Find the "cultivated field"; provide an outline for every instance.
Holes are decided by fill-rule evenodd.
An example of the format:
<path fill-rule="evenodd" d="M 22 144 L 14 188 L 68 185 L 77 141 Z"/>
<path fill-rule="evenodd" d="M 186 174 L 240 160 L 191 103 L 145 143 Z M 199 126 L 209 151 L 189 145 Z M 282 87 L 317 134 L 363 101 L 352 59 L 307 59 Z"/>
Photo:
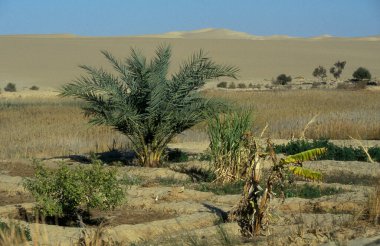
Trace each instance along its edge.
<path fill-rule="evenodd" d="M 34 172 L 30 158 L 40 158 L 47 167 L 55 169 L 62 161 L 72 166 L 83 165 L 83 159 L 90 152 L 100 153 L 128 149 L 129 145 L 127 138 L 105 126 L 90 126 L 80 110 L 81 102 L 57 97 L 55 92 L 40 96 L 20 93 L 12 94 L 3 92 L 0 104 L 1 157 L 0 170 L 0 214 L 4 222 L 13 217 L 25 224 L 27 219 L 33 240 L 54 245 L 72 245 L 85 235 L 89 241 L 94 232 L 96 238 L 102 238 L 109 242 L 120 242 L 124 245 L 293 245 L 315 245 L 330 241 L 344 244 L 350 240 L 358 245 L 375 240 L 380 230 L 376 221 L 380 213 L 378 177 L 380 170 L 378 163 L 359 162 L 325 161 L 310 162 L 305 165 L 319 171 L 324 175 L 324 181 L 307 184 L 300 179 L 290 188 L 291 192 L 283 204 L 278 197 L 271 202 L 271 226 L 263 233 L 270 236 L 260 236 L 253 241 L 241 237 L 236 223 L 222 223 L 226 213 L 236 205 L 240 197 L 242 183 L 230 185 L 215 185 L 199 173 L 208 173 L 209 162 L 195 159 L 181 163 L 167 163 L 165 168 L 154 169 L 131 166 L 117 166 L 119 178 L 127 178 L 127 200 L 121 208 L 108 212 L 92 210 L 92 217 L 106 221 L 105 225 L 89 224 L 85 230 L 81 228 L 37 224 L 24 213 L 31 214 L 34 198 L 20 186 L 23 178 L 32 176 Z M 249 91 L 206 90 L 201 93 L 208 97 L 216 97 L 232 101 L 237 106 L 252 110 L 254 117 L 253 130 L 257 133 L 268 123 L 268 137 L 286 139 L 299 138 L 306 124 L 315 114 L 319 115 L 305 132 L 305 138 L 319 138 L 346 139 L 350 136 L 362 139 L 378 140 L 380 135 L 379 93 L 367 90 L 353 91 L 329 90 Z M 200 155 L 207 147 L 208 142 L 204 124 L 200 124 L 174 140 L 170 147 L 179 147 Z M 334 143 L 357 146 L 357 142 L 339 140 Z M 375 146 L 378 141 L 363 141 L 364 145 Z"/>

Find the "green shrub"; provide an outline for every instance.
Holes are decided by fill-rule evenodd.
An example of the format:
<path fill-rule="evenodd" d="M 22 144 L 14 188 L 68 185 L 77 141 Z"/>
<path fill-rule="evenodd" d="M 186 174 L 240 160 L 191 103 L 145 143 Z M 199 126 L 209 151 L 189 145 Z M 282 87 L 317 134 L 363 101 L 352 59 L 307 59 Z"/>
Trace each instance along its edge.
<path fill-rule="evenodd" d="M 68 217 L 73 216 L 79 213 L 80 209 L 85 208 L 88 212 L 90 208 L 99 208 L 103 210 L 113 209 L 122 202 L 124 196 L 124 192 L 119 182 L 116 178 L 116 169 L 107 169 L 101 165 L 100 161 L 94 161 L 87 167 L 78 166 L 71 168 L 63 164 L 56 170 L 49 170 L 39 164 L 36 165 L 34 178 L 25 178 L 23 185 L 36 199 L 38 212 L 45 216 Z"/>
<path fill-rule="evenodd" d="M 291 76 L 287 76 L 286 74 L 280 74 L 277 78 L 275 82 L 275 84 L 284 85 L 285 85 L 290 82 L 292 81 L 292 80 Z"/>
<path fill-rule="evenodd" d="M 189 160 L 189 158 L 188 154 L 184 152 L 179 149 L 175 148 L 177 149 L 172 150 L 167 153 L 167 160 L 170 162 L 174 162 L 176 163 L 181 162 L 185 162 Z"/>
<path fill-rule="evenodd" d="M 11 92 L 16 92 L 16 85 L 13 83 L 8 83 L 4 89 L 4 91 Z"/>
<path fill-rule="evenodd" d="M 217 85 L 218 88 L 227 88 L 227 82 L 225 81 L 221 81 L 223 82 L 219 82 Z"/>
<path fill-rule="evenodd" d="M 30 90 L 39 90 L 39 87 L 34 85 L 30 87 Z"/>
<path fill-rule="evenodd" d="M 324 139 L 314 140 L 312 142 L 304 140 L 300 140 L 290 141 L 289 143 L 275 146 L 276 153 L 283 153 L 287 155 L 291 155 L 300 152 L 313 148 L 327 148 L 327 153 L 319 158 L 321 159 L 347 161 L 368 161 L 368 158 L 365 152 L 360 148 L 341 146 L 335 145 L 328 140 Z M 368 152 L 374 161 L 380 161 L 380 147 L 376 146 L 368 148 Z"/>
<path fill-rule="evenodd" d="M 238 86 L 238 88 L 243 89 L 247 88 L 246 84 L 242 83 L 239 83 Z"/>
<path fill-rule="evenodd" d="M 361 80 L 370 80 L 371 78 L 371 74 L 368 69 L 361 67 L 360 67 L 352 74 L 354 75 L 352 75 L 354 79 Z"/>

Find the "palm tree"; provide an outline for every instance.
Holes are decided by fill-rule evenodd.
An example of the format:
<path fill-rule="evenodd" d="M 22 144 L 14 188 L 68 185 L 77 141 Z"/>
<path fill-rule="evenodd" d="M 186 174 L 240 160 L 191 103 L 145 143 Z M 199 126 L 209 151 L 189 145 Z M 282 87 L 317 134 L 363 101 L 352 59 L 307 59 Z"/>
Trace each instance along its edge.
<path fill-rule="evenodd" d="M 197 91 L 209 80 L 225 76 L 235 78 L 238 71 L 236 67 L 216 64 L 201 51 L 192 55 L 187 61 L 182 63 L 178 72 L 173 74 L 169 78 L 168 71 L 171 54 L 170 46 L 160 46 L 156 50 L 155 56 L 150 62 L 138 51 L 132 48 L 130 56 L 120 61 L 107 51 L 101 52 L 117 72 L 115 75 L 104 70 L 83 65 L 79 66 L 86 71 L 87 76 L 82 76 L 72 83 L 65 85 L 61 91 L 61 96 L 73 96 L 85 100 L 87 105 L 83 107 L 86 116 L 90 116 L 90 122 L 99 125 L 109 125 L 126 135 L 130 140 L 140 164 L 144 166 L 155 167 L 159 166 L 166 146 L 174 136 L 206 119 L 209 112 L 221 110 L 223 104 L 214 99 L 205 99 Z"/>

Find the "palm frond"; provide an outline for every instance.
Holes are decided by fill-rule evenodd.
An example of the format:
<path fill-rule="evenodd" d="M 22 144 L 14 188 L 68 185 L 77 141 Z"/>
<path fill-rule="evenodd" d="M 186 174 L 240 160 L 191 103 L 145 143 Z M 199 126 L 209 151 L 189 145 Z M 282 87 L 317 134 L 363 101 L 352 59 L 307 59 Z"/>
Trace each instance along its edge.
<path fill-rule="evenodd" d="M 298 166 L 290 166 L 289 169 L 293 174 L 304 178 L 306 179 L 313 180 L 321 180 L 322 178 L 322 174 L 319 172 L 318 172 L 308 169 Z"/>
<path fill-rule="evenodd" d="M 317 148 L 298 153 L 297 154 L 288 156 L 280 160 L 280 164 L 300 163 L 305 162 L 303 161 L 308 161 L 317 159 L 317 158 L 325 153 L 326 153 L 327 149 L 325 148 Z"/>

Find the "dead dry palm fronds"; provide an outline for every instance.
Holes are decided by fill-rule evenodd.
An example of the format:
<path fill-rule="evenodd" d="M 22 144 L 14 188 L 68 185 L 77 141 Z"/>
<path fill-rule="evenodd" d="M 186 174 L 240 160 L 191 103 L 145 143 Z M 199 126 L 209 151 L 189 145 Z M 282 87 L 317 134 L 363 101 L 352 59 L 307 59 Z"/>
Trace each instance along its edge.
<path fill-rule="evenodd" d="M 369 194 L 368 201 L 368 219 L 376 225 L 380 224 L 380 177 L 378 177 L 378 179 L 376 183 L 374 184 L 374 188 L 373 192 Z"/>
<path fill-rule="evenodd" d="M 318 117 L 320 113 L 319 113 L 315 115 L 311 118 L 311 119 L 305 126 L 303 130 L 300 135 L 300 139 L 305 139 L 305 137 L 306 139 L 305 134 L 310 125 L 315 122 L 316 118 Z"/>
<path fill-rule="evenodd" d="M 349 138 L 357 142 L 358 144 L 362 149 L 367 156 L 368 157 L 368 161 L 372 163 L 374 163 L 374 162 L 370 155 L 368 151 L 368 148 L 364 146 L 362 142 L 357 139 L 353 138 L 354 137 L 349 136 Z"/>

